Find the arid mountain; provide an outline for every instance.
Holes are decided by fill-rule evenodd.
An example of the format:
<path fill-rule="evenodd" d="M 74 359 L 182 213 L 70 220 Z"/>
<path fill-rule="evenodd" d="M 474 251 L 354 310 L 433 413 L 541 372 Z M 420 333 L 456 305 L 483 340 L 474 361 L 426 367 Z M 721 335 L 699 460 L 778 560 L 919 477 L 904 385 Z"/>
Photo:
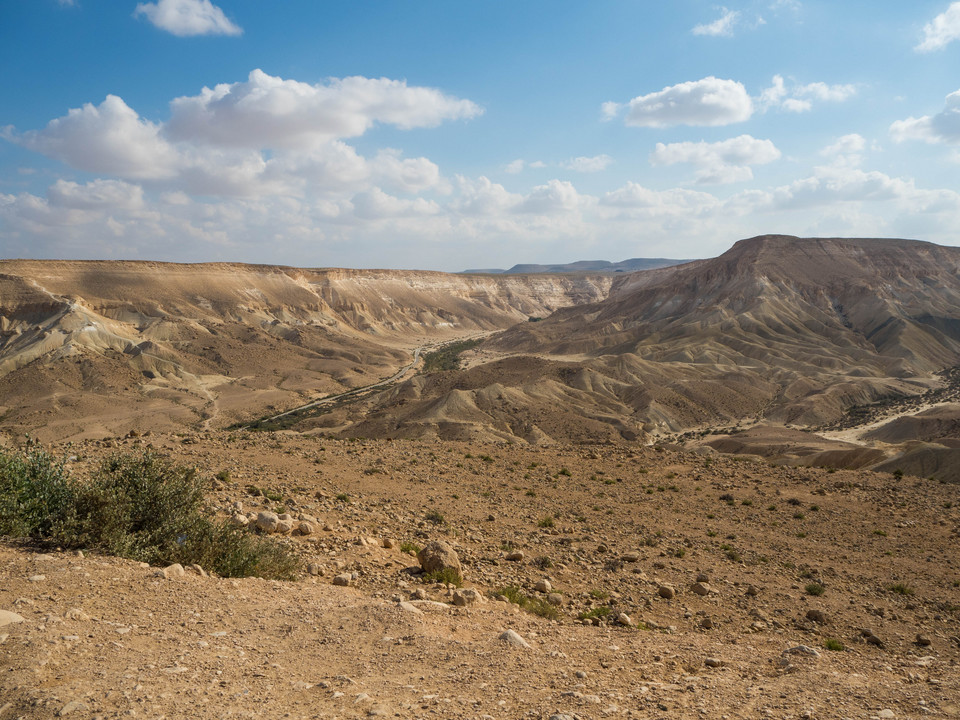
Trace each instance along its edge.
<path fill-rule="evenodd" d="M 411 361 L 414 347 L 463 336 L 488 333 L 571 304 L 600 300 L 613 282 L 607 275 L 476 277 L 425 272 L 318 270 L 232 264 L 179 265 L 162 263 L 5 261 L 0 264 L 0 407 L 6 428 L 21 432 L 42 426 L 50 433 L 108 435 L 123 427 L 177 427 L 215 420 L 220 424 L 293 406 L 320 393 L 337 392 L 383 379 Z"/>
<path fill-rule="evenodd" d="M 641 437 L 645 432 L 663 435 L 753 420 L 816 426 L 839 419 L 847 408 L 891 397 L 916 394 L 939 382 L 933 372 L 960 363 L 960 249 L 907 240 L 802 239 L 783 236 L 764 236 L 742 241 L 718 258 L 618 277 L 606 300 L 560 310 L 539 323 L 521 323 L 487 340 L 474 354 L 471 369 L 450 378 L 418 378 L 386 392 L 363 408 L 357 433 L 436 434 L 459 437 L 488 434 L 571 439 L 596 436 L 595 423 L 607 437 Z"/>
<path fill-rule="evenodd" d="M 660 258 L 632 258 L 617 262 L 611 262 L 602 260 L 590 261 L 580 261 L 563 264 L 517 264 L 508 269 L 483 269 L 467 270 L 463 273 L 523 274 L 540 273 L 578 273 L 583 272 L 626 273 L 672 266 L 688 262 L 690 260 L 683 260 Z"/>

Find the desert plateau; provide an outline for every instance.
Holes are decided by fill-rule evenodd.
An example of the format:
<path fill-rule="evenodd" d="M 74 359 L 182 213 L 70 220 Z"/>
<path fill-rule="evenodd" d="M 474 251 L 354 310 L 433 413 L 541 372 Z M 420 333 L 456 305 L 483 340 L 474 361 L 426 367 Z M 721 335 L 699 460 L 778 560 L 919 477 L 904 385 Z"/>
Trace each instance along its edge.
<path fill-rule="evenodd" d="M 630 270 L 616 265 L 462 273 L 145 262 L 0 260 L 0 529 L 0 718 L 362 718 L 907 718 L 960 716 L 960 249 L 911 240 L 815 238 L 767 235 L 739 241 L 717 258 Z M 280 558 L 255 567 L 202 554 L 215 534 Z M 190 505 L 203 517 L 150 544 L 147 530 Z M 158 504 L 124 509 L 140 524 L 121 531 L 112 505 L 137 496 Z M 168 479 L 170 486 L 125 491 L 145 477 Z"/>

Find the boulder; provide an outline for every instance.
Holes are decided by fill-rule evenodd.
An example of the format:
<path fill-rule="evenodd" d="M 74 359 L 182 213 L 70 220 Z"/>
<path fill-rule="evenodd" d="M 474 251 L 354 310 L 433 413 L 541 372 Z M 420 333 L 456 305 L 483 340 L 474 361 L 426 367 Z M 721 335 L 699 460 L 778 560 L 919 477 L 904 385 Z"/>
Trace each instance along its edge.
<path fill-rule="evenodd" d="M 443 541 L 435 540 L 427 544 L 417 555 L 417 559 L 424 572 L 429 573 L 451 569 L 462 575 L 462 569 L 459 557 L 453 547 Z"/>

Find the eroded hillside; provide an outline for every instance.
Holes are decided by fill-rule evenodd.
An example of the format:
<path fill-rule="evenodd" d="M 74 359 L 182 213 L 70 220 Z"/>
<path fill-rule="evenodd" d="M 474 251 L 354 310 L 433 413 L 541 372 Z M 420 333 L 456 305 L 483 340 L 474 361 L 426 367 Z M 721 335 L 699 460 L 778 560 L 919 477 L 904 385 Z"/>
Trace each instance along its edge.
<path fill-rule="evenodd" d="M 223 424 L 294 405 L 317 394 L 333 393 L 375 382 L 411 362 L 413 348 L 458 337 L 488 333 L 571 304 L 596 301 L 604 297 L 613 279 L 602 276 L 468 276 L 426 272 L 323 270 L 231 264 L 178 265 L 161 263 L 4 261 L 0 266 L 0 401 L 6 427 L 18 431 L 40 428 L 57 433 L 107 435 L 124 426 L 173 428 L 212 422 Z"/>

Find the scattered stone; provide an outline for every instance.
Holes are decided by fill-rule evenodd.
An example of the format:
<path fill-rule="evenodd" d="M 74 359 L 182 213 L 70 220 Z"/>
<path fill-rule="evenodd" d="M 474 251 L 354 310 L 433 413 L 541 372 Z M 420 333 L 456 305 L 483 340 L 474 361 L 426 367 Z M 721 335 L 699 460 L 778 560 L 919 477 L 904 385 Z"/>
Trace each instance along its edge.
<path fill-rule="evenodd" d="M 824 612 L 818 609 L 809 609 L 806 614 L 806 618 L 811 621 L 820 624 L 826 624 L 826 616 Z"/>
<path fill-rule="evenodd" d="M 704 664 L 708 667 L 715 668 L 719 668 L 725 666 L 725 661 L 715 658 L 711 658 L 709 657 L 705 659 Z"/>
<path fill-rule="evenodd" d="M 33 575 L 28 578 L 28 581 L 33 583 L 42 582 L 46 580 L 46 576 L 41 574 L 36 574 L 38 575 Z"/>
<path fill-rule="evenodd" d="M 402 601 L 399 603 L 399 607 L 406 612 L 408 612 L 417 615 L 423 615 L 422 611 L 412 603 L 406 601 Z"/>
<path fill-rule="evenodd" d="M 275 530 L 276 534 L 290 534 L 294 530 L 295 524 L 295 520 L 288 518 L 282 518 L 278 520 Z"/>
<path fill-rule="evenodd" d="M 185 570 L 182 565 L 177 562 L 166 567 L 159 572 L 161 576 L 167 579 L 179 578 L 185 576 Z"/>
<path fill-rule="evenodd" d="M 896 717 L 895 713 L 890 709 L 883 709 L 878 712 L 878 717 L 882 720 L 891 720 Z"/>
<path fill-rule="evenodd" d="M 707 583 L 698 581 L 691 586 L 691 590 L 696 594 L 700 596 L 706 596 L 712 593 L 716 593 L 716 590 Z"/>
<path fill-rule="evenodd" d="M 708 630 L 713 629 L 714 625 L 713 620 L 709 617 L 705 617 L 701 619 L 699 624 L 700 628 Z"/>
<path fill-rule="evenodd" d="M 709 575 L 704 572 L 699 572 L 696 578 L 696 583 L 709 583 Z"/>
<path fill-rule="evenodd" d="M 917 633 L 915 640 L 916 644 L 922 647 L 929 647 L 932 643 L 929 637 L 922 635 L 924 634 Z"/>
<path fill-rule="evenodd" d="M 426 591 L 422 588 L 416 588 L 411 594 L 411 599 L 416 600 L 423 600 L 427 599 L 427 595 Z"/>
<path fill-rule="evenodd" d="M 90 616 L 78 608 L 72 608 L 67 610 L 65 614 L 65 618 L 69 620 L 84 622 L 90 620 Z"/>
<path fill-rule="evenodd" d="M 0 610 L 0 627 L 11 624 L 16 623 L 24 622 L 24 618 L 18 614 L 8 611 Z"/>
<path fill-rule="evenodd" d="M 396 540 L 391 538 L 384 538 L 382 542 L 382 547 L 386 549 L 391 549 L 395 548 L 399 545 Z"/>
<path fill-rule="evenodd" d="M 669 585 L 660 585 L 658 589 L 658 594 L 661 598 L 666 599 L 672 599 L 675 597 L 676 593 L 675 589 Z"/>
<path fill-rule="evenodd" d="M 57 716 L 60 717 L 65 716 L 75 711 L 85 711 L 88 709 L 86 705 L 79 701 L 75 700 L 69 702 L 65 705 L 57 712 Z"/>
<path fill-rule="evenodd" d="M 458 590 L 453 593 L 453 604 L 461 607 L 476 604 L 481 604 L 485 602 L 482 594 L 473 588 L 465 588 L 467 589 Z"/>
<path fill-rule="evenodd" d="M 799 655 L 814 658 L 820 658 L 820 652 L 814 648 L 804 645 L 798 645 L 783 651 L 783 655 Z"/>
<path fill-rule="evenodd" d="M 541 579 L 535 584 L 534 589 L 535 591 L 543 593 L 550 593 L 552 590 L 552 586 L 550 582 L 545 579 Z"/>
<path fill-rule="evenodd" d="M 861 629 L 861 636 L 863 637 L 864 641 L 877 647 L 881 648 L 885 647 L 883 641 L 870 629 Z"/>
<path fill-rule="evenodd" d="M 368 716 L 392 716 L 393 712 L 390 708 L 384 705 L 378 704 L 370 708 L 367 713 Z"/>
<path fill-rule="evenodd" d="M 316 531 L 315 527 L 311 522 L 305 521 L 301 521 L 297 527 L 297 532 L 302 536 L 308 536 L 313 535 Z"/>
<path fill-rule="evenodd" d="M 267 511 L 263 511 L 258 513 L 255 523 L 256 528 L 265 533 L 270 534 L 277 532 L 277 530 L 280 520 L 279 516 L 275 513 Z"/>
<path fill-rule="evenodd" d="M 517 633 L 512 630 L 508 630 L 500 634 L 499 639 L 512 646 L 522 648 L 530 649 L 531 646 Z"/>
<path fill-rule="evenodd" d="M 418 562 L 425 573 L 438 572 L 446 570 L 453 570 L 462 575 L 461 562 L 455 550 L 446 542 L 439 540 L 433 540 L 417 553 Z"/>
<path fill-rule="evenodd" d="M 760 594 L 760 589 L 756 586 L 751 584 L 747 588 L 746 595 L 754 597 Z"/>
<path fill-rule="evenodd" d="M 342 573 L 337 575 L 333 579 L 333 585 L 345 587 L 350 586 L 353 578 L 351 573 Z"/>
<path fill-rule="evenodd" d="M 309 574 L 313 576 L 323 576 L 324 572 L 323 568 L 319 564 L 314 562 L 315 563 L 309 563 L 307 569 Z"/>
<path fill-rule="evenodd" d="M 640 558 L 640 553 L 636 551 L 631 551 L 624 553 L 621 557 L 622 562 L 637 562 Z"/>
<path fill-rule="evenodd" d="M 616 622 L 620 625 L 628 627 L 632 627 L 634 623 L 628 614 L 621 612 L 616 616 Z"/>
<path fill-rule="evenodd" d="M 555 606 L 559 606 L 563 604 L 563 595 L 559 593 L 549 593 L 546 598 L 547 602 L 551 605 Z"/>
<path fill-rule="evenodd" d="M 233 514 L 230 521 L 232 524 L 238 527 L 247 527 L 250 521 L 244 514 L 238 512 Z"/>
<path fill-rule="evenodd" d="M 509 552 L 504 558 L 508 561 L 515 562 L 519 562 L 523 560 L 525 556 L 523 552 L 518 550 Z"/>

